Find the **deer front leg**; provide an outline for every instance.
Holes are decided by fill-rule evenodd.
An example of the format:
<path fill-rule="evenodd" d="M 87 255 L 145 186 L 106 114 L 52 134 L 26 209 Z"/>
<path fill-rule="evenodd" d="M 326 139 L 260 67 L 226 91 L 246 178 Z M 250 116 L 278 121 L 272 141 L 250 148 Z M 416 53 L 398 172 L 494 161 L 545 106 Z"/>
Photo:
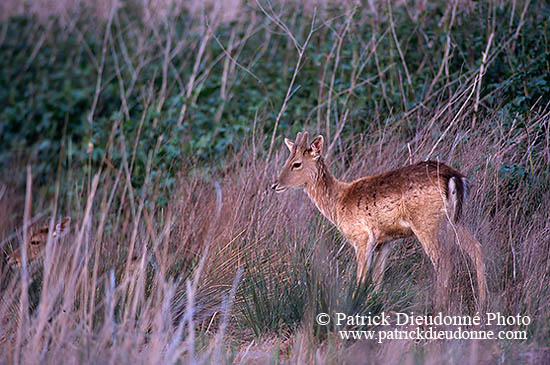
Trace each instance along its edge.
<path fill-rule="evenodd" d="M 361 284 L 364 279 L 366 274 L 369 270 L 372 260 L 375 245 L 375 241 L 373 233 L 369 231 L 369 236 L 367 240 L 368 241 L 360 240 L 356 246 L 357 277 L 357 284 Z"/>

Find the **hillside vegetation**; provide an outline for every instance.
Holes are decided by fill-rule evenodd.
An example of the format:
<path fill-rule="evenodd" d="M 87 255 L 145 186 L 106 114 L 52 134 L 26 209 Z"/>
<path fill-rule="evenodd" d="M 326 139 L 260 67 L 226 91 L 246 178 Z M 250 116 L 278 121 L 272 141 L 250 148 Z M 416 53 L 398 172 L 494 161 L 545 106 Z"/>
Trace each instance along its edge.
<path fill-rule="evenodd" d="M 535 1 L 283 1 L 102 0 L 28 1 L 4 0 L 0 7 L 0 319 L 0 362 L 228 363 L 241 362 L 340 363 L 368 359 L 368 363 L 498 361 L 506 363 L 543 358 L 550 339 L 550 65 L 550 5 Z M 443 161 L 466 174 L 472 185 L 464 216 L 468 227 L 483 245 L 489 284 L 488 312 L 529 315 L 528 340 L 451 341 L 442 346 L 432 342 L 392 341 L 381 343 L 340 340 L 337 328 L 315 324 L 316 313 L 412 312 L 429 315 L 433 308 L 433 269 L 416 239 L 395 242 L 381 291 L 375 292 L 369 282 L 356 286 L 354 251 L 300 190 L 274 195 L 268 190 L 288 154 L 282 139 L 303 130 L 324 136 L 332 173 L 347 181 L 427 159 Z M 18 248 L 26 235 L 24 227 L 42 223 L 54 225 L 64 216 L 72 217 L 71 233 L 54 244 L 48 244 L 43 259 L 20 268 L 10 267 L 3 257 Z M 459 268 L 461 289 L 448 313 L 472 313 L 472 266 L 465 260 Z"/>

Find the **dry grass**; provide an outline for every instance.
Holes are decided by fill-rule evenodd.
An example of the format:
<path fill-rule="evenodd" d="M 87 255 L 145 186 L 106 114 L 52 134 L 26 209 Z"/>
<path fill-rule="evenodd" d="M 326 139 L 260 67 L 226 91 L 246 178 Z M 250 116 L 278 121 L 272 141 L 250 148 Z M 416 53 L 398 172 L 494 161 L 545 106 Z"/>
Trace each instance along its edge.
<path fill-rule="evenodd" d="M 249 293 L 237 291 L 237 306 L 231 293 L 247 275 L 270 275 L 265 279 L 269 286 L 290 279 L 293 271 L 304 265 L 317 273 L 330 301 L 344 298 L 340 287 L 351 286 L 353 269 L 349 246 L 339 250 L 342 240 L 318 214 L 302 192 L 274 196 L 266 190 L 284 156 L 278 153 L 267 168 L 268 174 L 263 176 L 264 163 L 251 157 L 251 148 L 244 148 L 227 170 L 208 178 L 183 171 L 169 208 L 152 209 L 138 199 L 133 202 L 135 213 L 128 207 L 109 205 L 108 195 L 122 193 L 122 184 L 118 184 L 114 170 L 104 172 L 95 189 L 81 196 L 73 232 L 60 247 L 50 247 L 45 260 L 39 300 L 31 299 L 32 314 L 18 313 L 20 321 L 9 321 L 6 341 L 2 344 L 4 360 L 91 362 L 168 362 L 177 357 L 208 361 L 218 356 L 229 360 L 230 350 L 224 346 L 226 333 L 232 333 L 243 346 L 241 360 L 273 355 L 274 347 L 283 346 L 276 341 L 256 347 L 252 333 L 248 334 L 227 318 L 243 316 L 241 303 Z M 548 119 L 533 119 L 512 143 L 497 130 L 471 129 L 466 117 L 448 131 L 449 135 L 460 136 L 468 142 L 456 145 L 448 138 L 437 147 L 437 157 L 446 162 L 452 162 L 468 173 L 474 184 L 466 215 L 471 227 L 482 243 L 487 260 L 490 291 L 490 311 L 529 313 L 533 318 L 531 342 L 542 343 L 548 330 L 544 320 L 550 314 L 547 307 L 548 289 L 544 284 L 550 277 L 548 250 L 550 197 L 548 191 L 537 191 L 536 186 L 544 183 L 550 145 L 528 157 L 522 146 L 535 127 L 548 129 Z M 343 153 L 334 157 L 333 169 L 336 174 L 352 178 L 424 159 L 434 145 L 433 134 L 447 125 L 452 113 L 440 121 L 418 130 L 411 144 L 389 133 L 381 138 L 358 135 L 342 144 L 356 150 L 353 154 Z M 381 305 L 386 309 L 430 307 L 431 268 L 415 241 L 395 249 L 389 265 L 391 273 Z M 293 335 L 281 356 L 311 361 L 350 356 L 342 343 L 326 343 L 316 350 L 315 341 L 307 336 L 312 324 L 305 321 L 301 331 Z M 522 164 L 527 157 L 534 162 L 530 178 L 517 181 L 513 187 L 507 186 L 495 167 L 503 163 Z M 381 361 L 387 357 L 397 361 L 395 343 L 377 347 L 356 344 L 353 351 L 375 352 Z M 2 281 L 17 302 L 21 288 L 17 271 L 3 267 Z M 390 291 L 404 292 L 404 280 L 419 294 L 405 303 L 393 300 Z M 458 357 L 469 356 L 469 344 L 457 344 L 449 350 Z M 136 252 L 139 262 L 134 270 L 127 269 L 127 258 Z M 489 357 L 497 356 L 503 344 L 496 342 Z M 9 208 L 11 199 L 1 199 L 2 211 Z M 4 317 L 12 306 L 5 301 L 1 309 Z M 188 326 L 203 328 L 192 337 Z M 261 265 L 250 265 L 251 260 L 263 259 Z M 297 263 L 292 260 L 297 257 L 310 261 Z"/>
<path fill-rule="evenodd" d="M 384 115 L 376 111 L 367 128 L 359 129 L 349 117 L 350 104 L 331 104 L 342 44 L 338 42 L 320 71 L 319 101 L 298 128 L 325 135 L 330 151 L 331 170 L 336 176 L 350 180 L 430 158 L 450 164 L 467 174 L 473 185 L 465 214 L 467 225 L 482 244 L 488 271 L 489 311 L 532 316 L 527 343 L 509 341 L 422 343 L 395 341 L 382 344 L 342 341 L 335 332 L 317 327 L 312 319 L 317 312 L 413 311 L 428 314 L 432 309 L 432 267 L 415 240 L 398 241 L 391 256 L 382 291 L 374 295 L 370 287 L 355 288 L 353 251 L 300 190 L 274 196 L 268 189 L 288 153 L 281 140 L 286 131 L 269 129 L 259 115 L 239 151 L 227 152 L 224 167 L 209 170 L 191 158 L 184 162 L 166 205 L 157 203 L 163 192 L 150 166 L 161 139 L 150 152 L 144 179 L 135 179 L 134 159 L 140 136 L 131 141 L 115 133 L 120 124 L 115 121 L 101 164 L 81 163 L 88 173 L 80 175 L 68 169 L 45 181 L 25 181 L 26 190 L 0 182 L 0 242 L 7 253 L 22 242 L 25 225 L 71 214 L 73 231 L 57 245 L 49 244 L 43 262 L 19 270 L 0 263 L 1 318 L 0 362 L 45 363 L 264 363 L 268 361 L 296 363 L 357 363 L 442 362 L 513 361 L 545 355 L 540 348 L 548 341 L 550 258 L 550 190 L 548 184 L 550 160 L 550 120 L 547 105 L 536 105 L 516 129 L 504 114 L 483 108 L 476 91 L 484 73 L 446 76 L 443 63 L 434 78 L 448 78 L 448 84 L 425 95 L 430 108 L 420 105 L 402 114 Z M 207 52 L 195 52 L 193 74 L 184 80 L 169 80 L 164 70 L 174 67 L 170 54 L 214 41 L 214 30 L 243 13 L 232 3 L 163 1 L 138 3 L 154 30 L 135 32 L 135 42 L 142 45 L 149 34 L 157 44 L 124 62 L 146 65 L 164 44 L 160 81 L 155 93 L 144 93 L 143 121 L 149 107 L 161 109 L 171 86 L 195 101 L 204 79 L 211 72 L 223 71 L 222 83 L 227 90 L 248 66 L 235 61 L 250 34 L 264 25 L 255 17 L 248 29 L 242 22 L 235 25 L 243 38 L 232 42 L 229 52 L 217 59 Z M 184 7 L 193 15 L 205 6 L 213 20 L 198 39 L 180 45 L 169 31 L 165 44 L 158 34 L 172 7 Z M 47 18 L 53 14 L 72 20 L 69 15 L 81 2 L 36 1 L 23 4 L 5 1 L 2 15 L 29 14 Z M 450 312 L 467 313 L 473 308 L 470 298 L 474 280 L 467 261 L 458 261 L 460 291 Z M 112 1 L 94 4 L 98 16 L 113 20 Z M 98 78 L 96 99 L 91 108 L 90 121 L 103 84 L 101 56 L 97 58 Z M 282 19 L 290 12 L 282 6 L 280 12 L 264 9 L 272 22 Z M 291 45 L 293 33 L 281 22 L 266 32 L 283 32 Z M 344 37 L 352 20 L 351 16 L 330 34 Z M 348 84 L 363 83 L 359 62 Z M 133 85 L 120 95 L 122 115 Z M 57 186 L 58 196 L 42 195 L 44 186 Z M 426 2 L 407 4 L 413 16 Z M 401 81 L 387 79 L 386 87 L 406 84 L 406 74 Z M 110 51 L 108 30 L 101 52 Z M 298 42 L 297 50 L 307 56 L 309 49 Z M 158 120 L 153 117 L 144 127 L 154 129 Z M 462 11 L 469 11 L 471 2 L 459 2 Z M 367 58 L 378 55 L 375 41 Z M 375 14 L 378 2 L 368 2 L 370 11 Z M 128 67 L 137 79 L 141 67 Z M 291 84 L 286 94 L 289 104 L 294 89 Z M 75 164 L 63 151 L 59 159 Z M 185 105 L 176 113 L 185 119 Z M 377 72 L 381 79 L 388 77 L 381 68 Z M 352 96 L 352 87 L 339 92 Z M 122 156 L 114 166 L 113 153 Z M 405 62 L 395 48 L 396 60 Z M 274 51 L 266 47 L 259 56 Z M 306 6 L 330 3 L 313 1 Z M 120 73 L 112 78 L 122 82 Z"/>

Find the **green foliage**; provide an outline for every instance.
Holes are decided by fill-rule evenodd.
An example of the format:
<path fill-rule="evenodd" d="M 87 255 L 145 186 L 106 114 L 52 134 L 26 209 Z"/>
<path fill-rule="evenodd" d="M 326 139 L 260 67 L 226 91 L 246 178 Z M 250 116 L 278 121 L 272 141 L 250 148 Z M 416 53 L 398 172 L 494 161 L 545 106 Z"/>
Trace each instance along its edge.
<path fill-rule="evenodd" d="M 72 159 L 79 165 L 90 161 L 97 165 L 106 155 L 117 168 L 121 166 L 123 149 L 129 157 L 137 144 L 132 175 L 136 186 L 142 185 L 150 152 L 152 174 L 161 174 L 163 187 L 169 188 L 181 164 L 200 160 L 203 165 L 222 166 L 228 152 L 239 150 L 244 136 L 251 134 L 254 120 L 259 118 L 263 132 L 271 132 L 279 109 L 285 97 L 297 60 L 296 49 L 284 34 L 272 34 L 271 23 L 251 35 L 245 34 L 247 23 L 215 28 L 216 40 L 209 40 L 193 84 L 189 84 L 203 33 L 196 21 L 186 16 L 172 19 L 171 27 L 159 26 L 157 35 L 133 13 L 133 7 L 124 7 L 109 30 L 107 42 L 105 24 L 95 28 L 83 17 L 71 32 L 55 21 L 46 26 L 34 20 L 22 17 L 9 19 L 6 39 L 0 46 L 0 164 L 6 165 L 16 152 L 38 163 L 36 173 L 47 174 L 54 168 L 62 144 L 70 140 L 73 147 Z M 396 32 L 411 81 L 409 85 L 393 36 L 383 30 L 390 23 L 385 8 L 382 26 L 375 24 L 368 13 L 356 10 L 341 47 L 336 32 L 346 26 L 346 17 L 333 18 L 331 28 L 321 27 L 313 35 L 300 68 L 291 99 L 279 125 L 279 130 L 301 129 L 304 124 L 319 123 L 324 127 L 326 118 L 335 118 L 334 113 L 349 109 L 354 129 L 365 129 L 378 115 L 401 114 L 422 103 L 426 107 L 439 102 L 444 95 L 426 101 L 427 91 L 446 90 L 447 94 L 460 85 L 449 85 L 447 77 L 434 78 L 442 65 L 447 36 L 451 37 L 452 53 L 444 73 L 456 78 L 478 72 L 490 30 L 484 14 L 490 11 L 485 4 L 479 4 L 474 11 L 458 11 L 452 29 L 445 2 L 429 4 L 414 22 L 402 6 L 392 9 Z M 481 97 L 486 108 L 505 107 L 512 113 L 528 114 L 535 103 L 544 107 L 550 100 L 550 52 L 548 48 L 550 7 L 533 3 L 529 7 L 517 39 L 510 39 L 520 24 L 519 13 L 510 18 L 510 5 L 497 6 L 491 57 L 484 78 Z M 188 47 L 173 56 L 163 81 L 163 40 L 168 35 L 177 40 L 184 39 Z M 291 29 L 299 42 L 305 42 L 311 19 L 307 14 L 296 17 Z M 233 32 L 236 39 L 243 38 L 240 53 L 230 49 L 239 65 L 222 62 Z M 120 123 L 111 146 L 107 146 L 113 123 Z M 369 41 L 377 40 L 376 57 L 372 55 Z M 88 143 L 93 142 L 94 152 L 88 157 Z M 145 49 L 141 49 L 142 39 L 149 39 Z M 346 92 L 353 86 L 353 93 Z"/>

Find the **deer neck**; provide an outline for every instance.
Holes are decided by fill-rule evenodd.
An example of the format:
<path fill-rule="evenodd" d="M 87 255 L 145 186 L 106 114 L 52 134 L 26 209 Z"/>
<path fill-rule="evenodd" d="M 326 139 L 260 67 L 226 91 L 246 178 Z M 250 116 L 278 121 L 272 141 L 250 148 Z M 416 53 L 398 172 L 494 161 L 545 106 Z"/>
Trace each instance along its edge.
<path fill-rule="evenodd" d="M 311 182 L 307 183 L 305 186 L 305 190 L 309 197 L 315 204 L 321 213 L 333 223 L 336 225 L 337 203 L 343 183 L 337 180 L 330 172 L 322 157 L 317 160 L 317 171 Z"/>

